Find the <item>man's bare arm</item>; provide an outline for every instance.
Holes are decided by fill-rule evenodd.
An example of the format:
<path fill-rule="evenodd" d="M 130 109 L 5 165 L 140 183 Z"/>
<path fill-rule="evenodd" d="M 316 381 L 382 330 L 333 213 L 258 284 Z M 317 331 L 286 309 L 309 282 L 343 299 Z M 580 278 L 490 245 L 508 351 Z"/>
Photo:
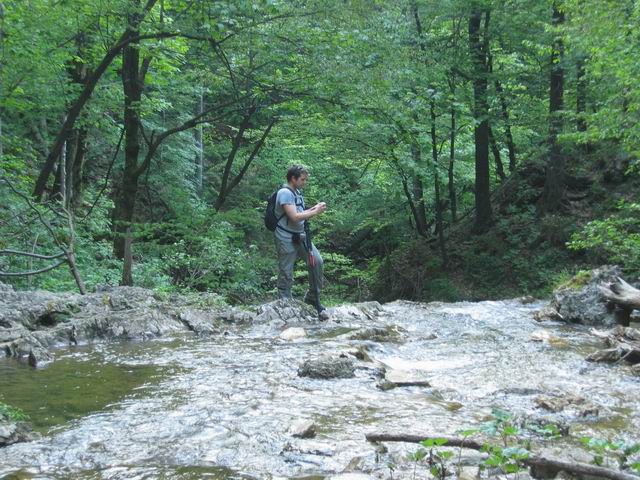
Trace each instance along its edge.
<path fill-rule="evenodd" d="M 313 207 L 302 212 L 297 212 L 295 205 L 291 204 L 286 204 L 282 205 L 284 211 L 287 216 L 291 221 L 296 222 L 300 222 L 322 213 L 326 210 L 326 205 L 324 202 L 320 202 Z"/>

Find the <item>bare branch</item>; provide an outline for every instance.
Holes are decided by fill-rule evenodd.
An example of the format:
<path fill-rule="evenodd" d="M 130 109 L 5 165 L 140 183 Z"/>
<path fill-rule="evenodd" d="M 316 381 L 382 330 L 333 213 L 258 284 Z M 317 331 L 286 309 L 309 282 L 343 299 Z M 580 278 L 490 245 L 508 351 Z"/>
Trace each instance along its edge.
<path fill-rule="evenodd" d="M 63 264 L 68 263 L 66 258 L 48 267 L 41 269 L 32 271 L 22 272 L 0 272 L 0 277 L 13 277 L 26 276 L 30 276 L 47 272 L 56 268 Z"/>
<path fill-rule="evenodd" d="M 58 258 L 64 256 L 64 252 L 54 255 L 43 255 L 37 254 L 30 252 L 25 252 L 14 250 L 9 249 L 0 250 L 0 255 L 19 255 L 42 259 L 50 260 Z"/>

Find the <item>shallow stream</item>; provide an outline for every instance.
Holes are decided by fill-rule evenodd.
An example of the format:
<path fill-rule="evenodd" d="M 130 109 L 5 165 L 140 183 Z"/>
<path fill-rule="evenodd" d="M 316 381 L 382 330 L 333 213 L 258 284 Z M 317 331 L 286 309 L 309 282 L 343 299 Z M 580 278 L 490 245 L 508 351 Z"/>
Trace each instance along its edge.
<path fill-rule="evenodd" d="M 487 421 L 493 408 L 569 424 L 572 437 L 624 438 L 640 442 L 640 379 L 631 375 L 628 366 L 587 363 L 583 357 L 603 345 L 584 327 L 534 322 L 533 313 L 541 304 L 524 305 L 515 300 L 452 304 L 387 303 L 377 320 L 342 319 L 339 323 L 305 325 L 309 337 L 292 342 L 279 339 L 282 329 L 267 325 L 232 327 L 223 335 L 202 338 L 187 334 L 144 342 L 120 342 L 58 350 L 53 364 L 35 370 L 10 360 L 0 360 L 0 401 L 23 408 L 43 436 L 41 440 L 0 448 L 0 478 L 154 479 L 339 478 L 340 472 L 367 472 L 373 478 L 389 478 L 392 461 L 417 448 L 411 445 L 389 444 L 389 453 L 382 454 L 364 439 L 367 432 L 395 432 L 451 436 Z M 375 369 L 362 361 L 352 379 L 316 380 L 297 376 L 297 367 L 306 359 L 319 355 L 351 351 L 365 345 L 371 358 L 391 368 L 425 373 L 432 387 L 405 387 L 384 391 L 376 387 Z M 341 334 L 361 326 L 395 325 L 406 331 L 404 343 L 348 340 Z M 535 403 L 539 395 L 584 398 L 599 411 L 582 417 L 570 406 L 557 413 L 545 411 Z M 293 439 L 288 429 L 297 420 L 314 420 L 318 436 L 312 439 Z"/>

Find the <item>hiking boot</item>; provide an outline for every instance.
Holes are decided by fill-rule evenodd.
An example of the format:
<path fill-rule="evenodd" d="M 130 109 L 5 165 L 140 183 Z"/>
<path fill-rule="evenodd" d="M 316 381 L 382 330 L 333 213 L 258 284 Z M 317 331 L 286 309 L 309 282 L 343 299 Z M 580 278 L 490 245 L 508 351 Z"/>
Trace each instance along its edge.
<path fill-rule="evenodd" d="M 314 301 L 310 299 L 305 295 L 303 301 L 308 304 L 314 306 L 318 314 L 321 319 L 325 319 L 328 318 L 327 309 L 318 301 Z"/>

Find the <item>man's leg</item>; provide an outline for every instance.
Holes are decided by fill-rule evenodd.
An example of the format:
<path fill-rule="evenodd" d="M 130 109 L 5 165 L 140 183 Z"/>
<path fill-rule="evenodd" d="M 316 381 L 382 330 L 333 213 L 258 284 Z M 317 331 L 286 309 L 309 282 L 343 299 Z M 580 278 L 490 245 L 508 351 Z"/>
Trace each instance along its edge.
<path fill-rule="evenodd" d="M 295 262 L 299 255 L 294 245 L 290 242 L 284 242 L 276 238 L 275 241 L 276 249 L 278 257 L 278 276 L 277 285 L 279 298 L 292 298 L 291 290 L 293 285 L 293 272 Z"/>

